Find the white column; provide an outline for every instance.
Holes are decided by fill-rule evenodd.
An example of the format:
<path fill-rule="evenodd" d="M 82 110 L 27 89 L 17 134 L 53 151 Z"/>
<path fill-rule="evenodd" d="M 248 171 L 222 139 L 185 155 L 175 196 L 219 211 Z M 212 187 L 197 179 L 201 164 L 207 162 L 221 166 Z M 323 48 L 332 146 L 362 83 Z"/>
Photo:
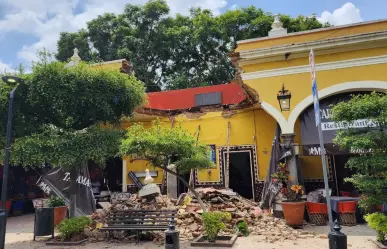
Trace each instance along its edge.
<path fill-rule="evenodd" d="M 167 173 L 167 195 L 168 197 L 176 199 L 178 197 L 177 188 L 178 181 L 176 176 L 170 173 Z M 176 166 L 173 164 L 172 164 L 168 166 L 168 170 L 169 169 L 173 171 L 176 172 Z"/>
<path fill-rule="evenodd" d="M 123 157 L 122 168 L 122 192 L 127 192 L 127 159 L 126 161 Z"/>

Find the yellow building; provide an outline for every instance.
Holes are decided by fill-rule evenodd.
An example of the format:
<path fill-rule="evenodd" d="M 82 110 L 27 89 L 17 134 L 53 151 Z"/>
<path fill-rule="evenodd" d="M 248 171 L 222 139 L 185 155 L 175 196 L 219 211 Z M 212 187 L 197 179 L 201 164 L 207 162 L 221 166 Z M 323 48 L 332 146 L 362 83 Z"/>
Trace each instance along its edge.
<path fill-rule="evenodd" d="M 302 144 L 300 160 L 301 170 L 304 177 L 307 190 L 323 186 L 321 161 L 317 130 L 314 124 L 314 115 L 310 59 L 310 50 L 314 51 L 315 70 L 321 109 L 320 115 L 327 152 L 330 184 L 334 191 L 347 191 L 348 186 L 343 185 L 343 178 L 351 173 L 343 167 L 349 156 L 357 152 L 344 152 L 332 144 L 332 138 L 339 127 L 330 120 L 330 105 L 340 101 L 348 99 L 351 93 L 361 93 L 373 91 L 386 92 L 387 85 L 387 20 L 373 21 L 288 34 L 278 19 L 272 24 L 273 28 L 268 37 L 239 41 L 235 54 L 241 78 L 246 86 L 258 94 L 261 106 L 281 127 L 283 138 L 294 138 L 294 142 Z M 289 111 L 281 111 L 277 95 L 283 85 L 291 94 Z M 359 128 L 365 124 L 358 123 Z"/>
<path fill-rule="evenodd" d="M 321 160 L 316 128 L 312 125 L 314 121 L 311 75 L 309 60 L 310 51 L 313 49 L 319 97 L 321 101 L 321 119 L 326 144 L 330 185 L 336 191 L 346 190 L 341 180 L 347 173 L 343 167 L 348 157 L 356 152 L 344 152 L 332 145 L 332 137 L 339 127 L 330 121 L 330 105 L 348 98 L 351 93 L 361 93 L 373 91 L 385 92 L 387 88 L 387 20 L 375 21 L 288 34 L 277 18 L 268 37 L 239 41 L 233 60 L 238 68 L 239 72 L 234 83 L 224 85 L 148 94 L 149 103 L 135 115 L 134 119 L 123 123 L 124 129 L 132 122 L 142 122 L 146 125 L 159 116 L 165 125 L 171 127 L 179 121 L 190 133 L 198 137 L 199 141 L 210 146 L 214 153 L 215 168 L 195 172 L 195 187 L 204 186 L 225 187 L 225 167 L 229 168 L 230 187 L 247 197 L 259 199 L 269 164 L 272 144 L 277 123 L 281 129 L 281 137 L 292 145 L 294 163 L 300 165 L 307 191 L 323 186 Z M 127 175 L 130 170 L 140 176 L 148 166 L 146 162 L 123 159 L 123 191 L 133 191 L 135 186 Z M 281 110 L 277 94 L 283 88 L 291 94 L 289 110 Z M 151 169 L 158 184 L 165 184 L 165 177 L 161 170 Z"/>

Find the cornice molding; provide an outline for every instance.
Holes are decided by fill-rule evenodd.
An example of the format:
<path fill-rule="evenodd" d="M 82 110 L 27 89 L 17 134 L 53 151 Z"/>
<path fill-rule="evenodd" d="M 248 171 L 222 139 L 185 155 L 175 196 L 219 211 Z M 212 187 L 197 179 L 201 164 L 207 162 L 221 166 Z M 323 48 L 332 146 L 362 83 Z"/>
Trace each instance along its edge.
<path fill-rule="evenodd" d="M 356 59 L 346 60 L 331 62 L 316 64 L 316 71 L 322 71 L 354 67 L 365 66 L 379 64 L 387 63 L 387 55 L 383 55 L 381 56 L 369 57 Z M 264 78 L 280 76 L 284 75 L 288 75 L 304 73 L 309 73 L 310 69 L 309 65 L 304 65 L 302 66 L 298 66 L 285 68 L 281 68 L 269 70 L 259 71 L 249 73 L 245 73 L 241 74 L 242 80 L 248 80 Z"/>

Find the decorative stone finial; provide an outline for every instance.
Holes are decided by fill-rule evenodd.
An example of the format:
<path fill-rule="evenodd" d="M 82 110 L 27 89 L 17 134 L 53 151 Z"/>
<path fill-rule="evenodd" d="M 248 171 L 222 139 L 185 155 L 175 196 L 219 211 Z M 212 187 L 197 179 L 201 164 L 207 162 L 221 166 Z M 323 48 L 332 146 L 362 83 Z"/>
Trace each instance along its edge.
<path fill-rule="evenodd" d="M 152 178 L 148 169 L 146 169 L 146 176 L 144 180 L 144 183 L 148 185 L 149 184 L 153 183 L 154 179 Z"/>
<path fill-rule="evenodd" d="M 71 60 L 78 64 L 81 60 L 80 56 L 78 54 L 79 50 L 76 48 L 74 48 L 74 53 L 72 57 L 71 56 Z"/>
<path fill-rule="evenodd" d="M 74 48 L 74 53 L 69 62 L 65 66 L 65 68 L 72 67 L 78 65 L 81 60 L 80 56 L 78 54 L 79 50 L 76 48 Z"/>
<path fill-rule="evenodd" d="M 283 25 L 279 18 L 279 16 L 277 13 L 274 17 L 274 21 L 271 27 L 272 27 L 272 30 L 276 30 L 284 28 L 283 27 Z"/>
<path fill-rule="evenodd" d="M 269 31 L 269 37 L 274 37 L 281 36 L 287 34 L 287 29 L 283 28 L 283 25 L 278 14 L 275 14 L 274 17 L 274 21 L 271 27 L 273 28 L 271 29 L 273 30 Z"/>

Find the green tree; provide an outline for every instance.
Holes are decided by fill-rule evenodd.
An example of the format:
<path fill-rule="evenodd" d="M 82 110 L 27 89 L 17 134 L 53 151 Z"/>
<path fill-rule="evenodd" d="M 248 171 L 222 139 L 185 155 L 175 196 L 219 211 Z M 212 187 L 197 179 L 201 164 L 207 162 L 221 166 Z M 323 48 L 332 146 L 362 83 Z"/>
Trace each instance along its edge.
<path fill-rule="evenodd" d="M 74 45 L 80 38 L 82 48 L 78 47 L 79 51 L 85 50 L 85 58 L 81 55 L 82 59 L 88 61 L 90 46 L 96 50 L 95 56 L 104 61 L 125 58 L 133 63 L 136 76 L 147 85 L 147 91 L 157 91 L 162 88 L 171 89 L 179 89 L 198 86 L 220 84 L 232 80 L 235 74 L 235 70 L 230 62 L 229 53 L 235 49 L 238 40 L 262 37 L 267 36 L 274 19 L 273 15 L 253 6 L 245 8 L 227 11 L 220 15 L 216 16 L 208 10 L 197 8 L 191 9 L 188 17 L 178 14 L 173 17 L 169 16 L 170 10 L 165 0 L 150 0 L 144 5 L 126 5 L 124 13 L 116 15 L 107 13 L 89 22 L 87 30 L 72 34 L 63 35 L 58 42 L 58 59 L 64 61 L 71 57 Z M 289 32 L 297 32 L 329 26 L 328 24 L 322 24 L 314 17 L 299 16 L 295 18 L 282 14 L 281 20 Z"/>
<path fill-rule="evenodd" d="M 117 125 L 121 117 L 131 115 L 137 106 L 142 105 L 144 98 L 144 87 L 140 81 L 114 70 L 100 70 L 94 69 L 83 63 L 71 68 L 66 68 L 63 62 L 48 62 L 44 60 L 34 64 L 33 72 L 25 77 L 25 84 L 21 86 L 16 95 L 13 137 L 11 148 L 11 164 L 18 165 L 40 167 L 47 162 L 53 166 L 59 166 L 71 171 L 72 176 L 76 176 L 78 168 L 82 168 L 91 161 L 104 168 L 107 159 L 118 155 L 120 140 L 123 134 Z M 2 85 L 0 89 L 0 108 L 3 108 L 0 117 L 3 130 L 6 125 L 6 120 L 8 101 L 9 87 Z M 73 197 L 76 190 L 75 177 L 71 177 Z M 74 215 L 74 206 L 70 209 Z M 5 132 L 1 132 L 2 136 L 5 136 Z M 1 141 L 5 141 L 4 137 Z"/>
<path fill-rule="evenodd" d="M 68 61 L 72 55 L 75 47 L 79 49 L 79 54 L 83 61 L 93 61 L 98 59 L 94 52 L 93 54 L 89 45 L 89 33 L 85 30 L 81 30 L 75 33 L 63 32 L 60 33 L 60 37 L 58 43 L 58 51 L 55 56 L 57 60 L 62 61 Z"/>
<path fill-rule="evenodd" d="M 352 96 L 351 101 L 338 103 L 333 109 L 333 119 L 337 122 L 341 122 L 348 127 L 338 132 L 334 141 L 339 146 L 348 150 L 362 152 L 359 156 L 350 158 L 347 164 L 348 167 L 355 170 L 355 174 L 345 180 L 350 182 L 362 192 L 363 196 L 358 204 L 363 208 L 368 210 L 374 205 L 379 205 L 387 201 L 387 136 L 386 132 L 387 124 L 387 95 L 374 92 L 370 94 Z M 358 129 L 350 128 L 349 124 L 360 119 L 369 120 L 369 127 L 362 129 Z"/>
<path fill-rule="evenodd" d="M 128 129 L 126 135 L 125 139 L 123 139 L 120 148 L 121 155 L 149 161 L 153 166 L 161 168 L 166 172 L 170 173 L 176 176 L 189 188 L 198 200 L 203 210 L 206 211 L 205 206 L 200 198 L 199 194 L 195 190 L 181 175 L 195 169 L 203 169 L 212 167 L 214 163 L 210 160 L 208 147 L 202 144 L 198 143 L 196 138 L 179 126 L 172 128 L 166 128 L 161 125 L 160 121 L 155 121 L 150 129 L 146 129 L 142 124 L 135 124 Z M 173 161 L 176 167 L 176 172 L 169 169 L 168 165 Z"/>

